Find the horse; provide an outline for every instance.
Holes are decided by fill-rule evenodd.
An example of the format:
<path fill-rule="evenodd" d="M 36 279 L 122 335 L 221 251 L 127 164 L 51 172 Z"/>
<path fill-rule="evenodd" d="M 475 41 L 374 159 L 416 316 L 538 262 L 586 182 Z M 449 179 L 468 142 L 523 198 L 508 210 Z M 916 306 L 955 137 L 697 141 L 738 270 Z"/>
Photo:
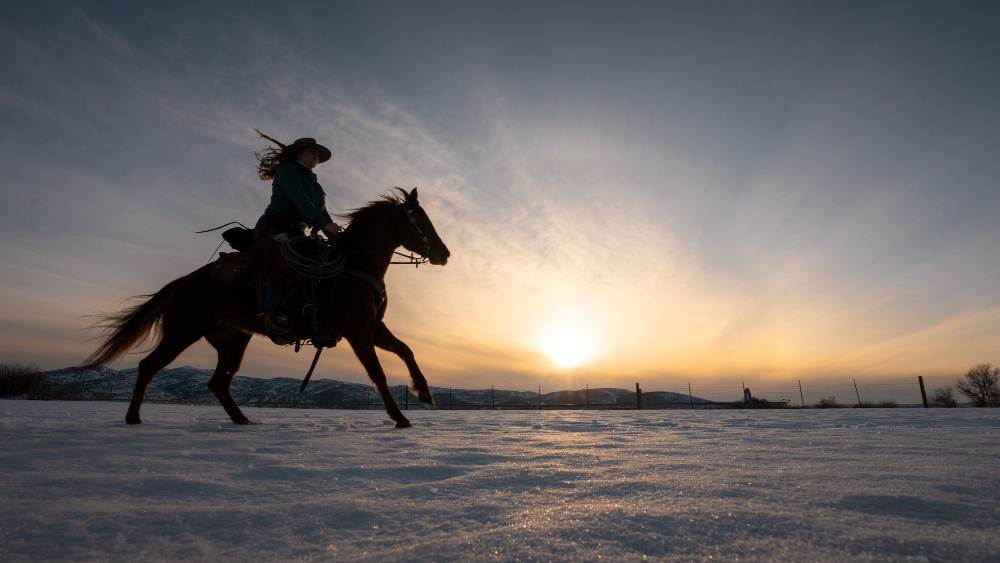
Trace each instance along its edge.
<path fill-rule="evenodd" d="M 411 426 L 390 393 L 375 347 L 395 353 L 407 366 L 415 394 L 423 406 L 434 408 L 434 402 L 426 381 L 409 347 L 393 335 L 383 321 L 385 310 L 384 278 L 393 254 L 400 246 L 421 256 L 434 265 L 446 265 L 450 254 L 419 202 L 416 187 L 410 192 L 397 188 L 398 193 L 387 195 L 345 215 L 349 222 L 337 244 L 344 252 L 347 267 L 355 273 L 323 281 L 316 293 L 333 292 L 328 301 L 318 304 L 317 317 L 330 336 L 347 341 L 377 389 L 390 419 L 400 428 Z M 258 313 L 258 296 L 255 287 L 219 285 L 211 277 L 209 264 L 169 283 L 154 294 L 135 297 L 142 302 L 118 312 L 102 316 L 97 326 L 104 328 L 102 345 L 77 369 L 92 369 L 120 358 L 153 334 L 156 346 L 139 363 L 135 386 L 125 419 L 128 425 L 141 424 L 140 411 L 147 389 L 153 378 L 182 352 L 202 338 L 206 339 L 218 352 L 218 365 L 207 385 L 235 424 L 253 424 L 241 411 L 230 392 L 231 383 L 241 364 L 245 350 L 254 334 L 266 334 Z"/>

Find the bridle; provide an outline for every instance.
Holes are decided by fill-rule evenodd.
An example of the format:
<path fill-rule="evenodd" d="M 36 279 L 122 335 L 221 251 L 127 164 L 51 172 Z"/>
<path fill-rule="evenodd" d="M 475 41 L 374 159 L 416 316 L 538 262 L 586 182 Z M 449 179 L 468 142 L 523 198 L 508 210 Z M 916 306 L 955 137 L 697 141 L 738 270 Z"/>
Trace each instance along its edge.
<path fill-rule="evenodd" d="M 415 211 L 421 209 L 419 205 L 415 206 L 412 208 L 407 208 L 405 203 L 401 204 L 406 211 L 410 222 L 416 230 L 419 235 L 421 235 L 422 239 L 425 244 L 424 251 L 419 254 L 426 259 L 429 253 L 431 248 L 429 244 L 429 240 L 417 223 L 414 214 Z"/>

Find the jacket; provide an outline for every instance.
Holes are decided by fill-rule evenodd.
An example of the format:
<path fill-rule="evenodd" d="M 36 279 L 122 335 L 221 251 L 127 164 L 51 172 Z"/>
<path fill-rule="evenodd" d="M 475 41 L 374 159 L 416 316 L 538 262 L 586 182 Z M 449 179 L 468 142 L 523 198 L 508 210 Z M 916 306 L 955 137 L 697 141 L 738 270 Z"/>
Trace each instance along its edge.
<path fill-rule="evenodd" d="M 332 219 L 325 206 L 325 193 L 318 182 L 315 174 L 303 164 L 297 162 L 283 164 L 278 170 L 272 183 L 272 197 L 267 209 L 281 214 L 297 222 L 304 222 L 311 227 L 323 227 L 330 223 Z"/>

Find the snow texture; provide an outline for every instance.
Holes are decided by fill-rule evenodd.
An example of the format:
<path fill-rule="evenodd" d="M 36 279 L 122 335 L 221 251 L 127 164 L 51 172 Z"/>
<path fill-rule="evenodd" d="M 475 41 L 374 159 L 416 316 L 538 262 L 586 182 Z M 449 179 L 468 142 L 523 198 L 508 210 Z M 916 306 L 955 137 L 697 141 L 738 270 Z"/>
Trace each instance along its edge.
<path fill-rule="evenodd" d="M 1000 471 L 1000 412 L 992 409 L 847 409 L 768 411 L 407 411 L 415 427 L 398 431 L 380 411 L 244 409 L 259 426 L 233 426 L 219 406 L 144 405 L 142 427 L 124 425 L 124 403 L 0 401 L 0 561 L 76 560 L 405 561 L 649 561 L 979 561 L 1000 560 Z"/>

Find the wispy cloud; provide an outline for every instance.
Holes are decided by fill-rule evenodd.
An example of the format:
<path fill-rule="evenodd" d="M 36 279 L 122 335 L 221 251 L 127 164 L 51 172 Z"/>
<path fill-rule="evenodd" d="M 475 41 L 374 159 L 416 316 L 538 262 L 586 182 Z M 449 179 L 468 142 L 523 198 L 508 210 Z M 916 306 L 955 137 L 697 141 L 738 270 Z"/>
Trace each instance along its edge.
<path fill-rule="evenodd" d="M 839 373 L 896 374 L 917 370 L 948 370 L 990 353 L 999 298 L 1000 228 L 988 220 L 1000 206 L 995 187 L 997 104 L 975 93 L 977 83 L 938 61 L 925 66 L 878 33 L 852 28 L 855 44 L 829 43 L 849 23 L 837 18 L 808 34 L 779 17 L 757 16 L 732 29 L 688 13 L 698 33 L 615 39 L 598 49 L 569 32 L 524 40 L 545 51 L 543 60 L 493 39 L 506 36 L 493 28 L 475 39 L 456 31 L 444 36 L 455 49 L 383 34 L 356 52 L 319 33 L 297 34 L 250 11 L 232 15 L 227 25 L 175 14 L 155 24 L 75 7 L 49 21 L 28 13 L 2 25 L 3 73 L 15 79 L 0 85 L 0 111 L 13 125 L 0 136 L 3 164 L 0 261 L 17 271 L 0 287 L 10 299 L 47 305 L 23 308 L 0 324 L 4 353 L 16 353 L 39 333 L 33 357 L 62 346 L 60 360 L 89 353 L 79 311 L 107 309 L 128 295 L 146 292 L 204 263 L 218 239 L 190 232 L 232 220 L 253 222 L 267 203 L 271 186 L 255 177 L 252 152 L 265 146 L 252 127 L 284 141 L 314 135 L 333 150 L 333 159 L 317 169 L 334 211 L 357 207 L 396 186 L 420 188 L 422 202 L 454 255 L 447 267 L 391 270 L 389 324 L 441 382 L 599 383 L 641 376 L 665 383 L 677 378 L 792 377 Z M 567 321 L 585 328 L 595 341 L 591 361 L 573 370 L 559 370 L 540 351 L 547 334 Z M 260 343 L 253 345 L 243 368 L 251 374 L 289 375 L 300 372 L 301 359 Z M 364 379 L 351 355 L 342 350 L 323 362 L 340 377 Z M 953 100 L 920 70 L 953 77 L 969 90 Z M 177 361 L 208 365 L 212 351 L 200 346 Z M 405 375 L 397 361 L 386 359 L 393 378 Z M 903 44 L 913 40 L 886 15 Z M 572 23 L 606 33 L 597 20 Z"/>

